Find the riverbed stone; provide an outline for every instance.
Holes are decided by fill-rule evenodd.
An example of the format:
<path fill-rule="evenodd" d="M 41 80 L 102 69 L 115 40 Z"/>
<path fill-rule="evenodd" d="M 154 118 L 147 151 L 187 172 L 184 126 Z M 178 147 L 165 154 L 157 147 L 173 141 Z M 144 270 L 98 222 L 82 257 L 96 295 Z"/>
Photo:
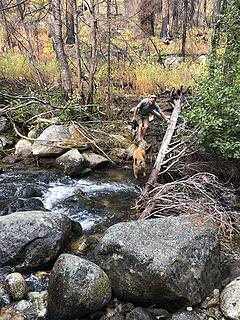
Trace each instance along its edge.
<path fill-rule="evenodd" d="M 217 224 L 213 221 L 197 215 L 190 216 L 170 217 L 144 221 L 136 221 L 119 223 L 109 228 L 97 248 L 96 253 L 96 258 L 99 264 L 111 279 L 113 291 L 118 298 L 139 303 L 161 304 L 163 305 L 174 301 L 174 305 L 185 306 L 192 305 L 200 303 L 220 282 L 220 271 L 219 242 L 217 236 Z"/>
<path fill-rule="evenodd" d="M 184 310 L 185 311 L 181 311 L 174 313 L 171 319 L 172 320 L 201 320 L 200 316 L 196 313 L 194 311 L 190 311 Z"/>
<path fill-rule="evenodd" d="M 1 134 L 0 137 L 0 148 L 3 148 L 8 147 L 12 145 L 12 141 L 8 140 L 5 136 Z"/>
<path fill-rule="evenodd" d="M 92 168 L 101 168 L 106 166 L 109 162 L 109 160 L 103 156 L 92 152 L 87 152 L 89 153 L 84 152 L 83 155 L 87 162 L 89 167 Z"/>
<path fill-rule="evenodd" d="M 107 304 L 111 297 L 111 285 L 108 276 L 95 264 L 91 262 L 73 255 L 67 254 L 62 254 L 56 262 L 51 273 L 50 277 L 48 293 L 48 317 L 52 320 L 65 320 L 78 318 L 86 314 L 100 309 Z"/>
<path fill-rule="evenodd" d="M 235 320 L 239 320 L 240 318 L 240 276 L 226 286 L 221 294 L 220 301 L 220 306 L 223 313 L 225 317 L 231 319 Z"/>
<path fill-rule="evenodd" d="M 21 157 L 29 157 L 32 153 L 32 143 L 28 140 L 24 139 L 20 139 L 15 146 L 15 154 Z"/>
<path fill-rule="evenodd" d="M 40 199 L 33 198 L 21 199 L 19 197 L 19 199 L 11 201 L 3 211 L 3 215 L 11 214 L 11 213 L 19 211 L 24 211 L 37 210 L 48 211 L 44 209 L 44 205 Z"/>
<path fill-rule="evenodd" d="M 81 226 L 77 223 L 72 221 L 67 217 L 63 215 L 50 212 L 40 211 L 28 211 L 24 212 L 16 212 L 9 215 L 0 217 L 0 268 L 9 267 L 15 271 L 17 270 L 30 269 L 44 265 L 55 259 L 69 243 L 74 232 L 75 233 L 81 234 Z"/>
<path fill-rule="evenodd" d="M 24 299 L 25 296 L 26 298 L 27 290 L 27 285 L 25 280 L 23 276 L 19 273 L 15 272 L 8 275 L 7 275 L 5 280 L 6 282 L 6 288 L 10 296 L 13 300 L 18 301 Z"/>
<path fill-rule="evenodd" d="M 127 314 L 126 319 L 127 320 L 153 320 L 153 318 L 151 314 L 145 309 L 140 307 L 136 307 L 138 308 L 134 308 L 131 312 Z"/>
<path fill-rule="evenodd" d="M 53 156 L 62 154 L 66 151 L 74 147 L 86 147 L 86 143 L 80 133 L 71 126 L 61 125 L 51 125 L 42 132 L 42 133 L 36 140 L 33 144 L 33 155 L 45 157 Z"/>
<path fill-rule="evenodd" d="M 46 317 L 47 311 L 47 302 L 48 292 L 45 290 L 41 292 L 30 292 L 28 296 L 29 296 L 29 298 L 32 303 L 32 304 L 36 311 L 37 317 Z"/>
<path fill-rule="evenodd" d="M 9 120 L 6 118 L 2 116 L 0 118 L 0 133 L 1 133 L 9 129 Z"/>
<path fill-rule="evenodd" d="M 3 320 L 26 320 L 25 316 L 20 313 L 20 312 L 15 310 L 14 306 L 6 306 L 0 309 L 0 319 Z"/>
<path fill-rule="evenodd" d="M 88 164 L 88 163 L 85 157 L 76 149 L 73 149 L 65 153 L 56 159 L 56 165 L 63 170 L 64 173 L 70 176 L 77 176 L 81 174 L 86 168 Z"/>

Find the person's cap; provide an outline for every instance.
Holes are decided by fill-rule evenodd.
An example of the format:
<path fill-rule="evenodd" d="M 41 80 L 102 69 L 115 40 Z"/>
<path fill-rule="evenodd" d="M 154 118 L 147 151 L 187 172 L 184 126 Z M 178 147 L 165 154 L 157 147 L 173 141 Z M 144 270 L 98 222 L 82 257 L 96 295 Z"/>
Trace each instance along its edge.
<path fill-rule="evenodd" d="M 157 96 L 153 94 L 149 96 L 151 97 L 149 98 L 155 98 L 156 100 Z"/>

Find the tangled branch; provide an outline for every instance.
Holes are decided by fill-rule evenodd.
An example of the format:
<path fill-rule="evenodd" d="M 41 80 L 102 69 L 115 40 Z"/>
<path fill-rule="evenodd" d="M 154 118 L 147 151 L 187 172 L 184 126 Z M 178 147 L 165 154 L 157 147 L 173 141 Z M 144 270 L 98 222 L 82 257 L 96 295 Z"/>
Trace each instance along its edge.
<path fill-rule="evenodd" d="M 133 209 L 139 214 L 140 213 L 139 219 L 145 219 L 155 217 L 160 217 L 174 215 L 174 216 L 194 214 L 206 214 L 212 216 L 219 224 L 220 228 L 224 231 L 228 230 L 231 233 L 234 229 L 238 232 L 234 227 L 233 215 L 240 215 L 236 212 L 234 212 L 232 208 L 235 200 L 234 189 L 227 187 L 219 182 L 216 177 L 212 174 L 204 172 L 205 173 L 197 173 L 189 178 L 157 186 L 149 193 L 147 198 L 139 200 Z"/>

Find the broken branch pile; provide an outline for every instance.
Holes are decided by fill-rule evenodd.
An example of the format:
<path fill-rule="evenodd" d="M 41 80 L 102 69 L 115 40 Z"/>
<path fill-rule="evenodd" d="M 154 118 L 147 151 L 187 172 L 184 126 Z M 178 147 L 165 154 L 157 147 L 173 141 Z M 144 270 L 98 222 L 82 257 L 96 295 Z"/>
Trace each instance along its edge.
<path fill-rule="evenodd" d="M 238 214 L 231 209 L 234 205 L 235 201 L 234 189 L 227 187 L 219 182 L 214 174 L 206 173 L 198 173 L 186 179 L 175 181 L 162 185 L 158 185 L 148 193 L 147 197 L 140 199 L 134 208 L 136 212 L 141 213 L 139 219 L 143 219 L 166 216 L 175 215 L 203 214 L 208 215 L 218 221 L 222 230 L 233 230 L 234 226 L 234 217 Z"/>

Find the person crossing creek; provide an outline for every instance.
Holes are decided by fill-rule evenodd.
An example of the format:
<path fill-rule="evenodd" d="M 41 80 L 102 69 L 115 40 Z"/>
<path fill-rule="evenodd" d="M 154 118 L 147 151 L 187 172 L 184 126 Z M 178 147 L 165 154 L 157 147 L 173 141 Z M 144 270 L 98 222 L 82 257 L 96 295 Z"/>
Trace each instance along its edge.
<path fill-rule="evenodd" d="M 133 121 L 137 122 L 138 126 L 138 142 L 143 141 L 141 142 L 146 142 L 144 139 L 146 133 L 149 127 L 149 116 L 152 114 L 156 115 L 158 118 L 161 117 L 165 120 L 167 124 L 170 124 L 170 121 L 166 115 L 161 111 L 160 107 L 156 102 L 156 95 L 150 95 L 149 97 L 142 100 L 140 102 L 136 107 L 132 109 L 133 113 L 132 121 Z"/>

